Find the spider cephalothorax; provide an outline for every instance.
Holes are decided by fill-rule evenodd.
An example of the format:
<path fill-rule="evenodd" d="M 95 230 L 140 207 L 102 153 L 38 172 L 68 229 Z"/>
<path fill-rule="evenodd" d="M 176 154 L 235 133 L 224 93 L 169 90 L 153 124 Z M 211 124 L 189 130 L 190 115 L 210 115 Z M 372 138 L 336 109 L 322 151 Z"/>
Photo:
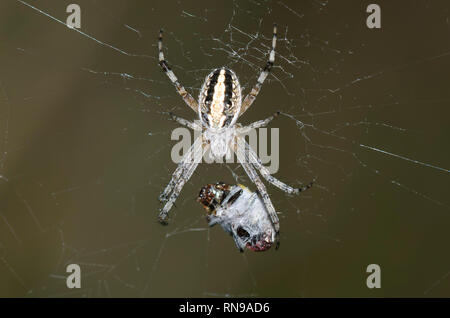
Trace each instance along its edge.
<path fill-rule="evenodd" d="M 256 186 L 268 216 L 277 234 L 279 230 L 279 222 L 277 214 L 270 199 L 265 186 L 259 177 L 257 171 L 270 183 L 288 193 L 297 194 L 301 191 L 311 186 L 311 184 L 301 188 L 294 188 L 280 181 L 271 175 L 267 168 L 263 166 L 255 151 L 248 144 L 245 140 L 245 132 L 249 130 L 264 127 L 281 113 L 277 112 L 264 120 L 257 121 L 247 126 L 235 125 L 239 117 L 252 105 L 272 67 L 275 59 L 275 51 L 277 35 L 277 28 L 274 24 L 272 45 L 267 63 L 259 76 L 255 85 L 246 97 L 242 101 L 241 88 L 238 78 L 234 72 L 225 67 L 214 69 L 206 78 L 201 89 L 198 102 L 192 97 L 180 83 L 165 59 L 162 49 L 162 31 L 160 31 L 158 44 L 160 65 L 188 106 L 197 113 L 202 125 L 200 125 L 169 113 L 172 119 L 183 125 L 202 133 L 183 157 L 173 175 L 171 180 L 159 197 L 160 201 L 166 202 L 159 215 L 160 222 L 166 224 L 168 213 L 179 195 L 184 185 L 190 178 L 199 164 L 198 158 L 202 156 L 209 149 L 215 158 L 223 158 L 231 149 L 236 155 L 238 160 L 251 180 Z M 216 195 L 228 196 L 226 192 L 219 194 L 223 190 L 216 187 L 205 189 L 202 199 L 205 203 L 212 200 L 206 207 L 212 212 L 219 201 L 224 198 L 218 197 L 215 202 Z M 239 232 L 245 236 L 244 227 Z"/>

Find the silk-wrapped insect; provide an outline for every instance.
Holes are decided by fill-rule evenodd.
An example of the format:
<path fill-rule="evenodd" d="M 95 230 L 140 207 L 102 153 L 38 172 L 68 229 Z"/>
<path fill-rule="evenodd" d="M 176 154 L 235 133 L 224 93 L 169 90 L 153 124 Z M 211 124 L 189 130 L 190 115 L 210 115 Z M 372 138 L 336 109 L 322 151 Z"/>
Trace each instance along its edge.
<path fill-rule="evenodd" d="M 243 252 L 245 248 L 255 251 L 264 251 L 269 249 L 275 241 L 276 235 L 276 231 L 268 215 L 263 201 L 256 192 L 252 192 L 243 185 L 231 185 L 221 182 L 214 184 L 208 184 L 201 189 L 197 199 L 206 209 L 209 226 L 220 224 L 223 229 L 232 236 L 239 250 Z"/>

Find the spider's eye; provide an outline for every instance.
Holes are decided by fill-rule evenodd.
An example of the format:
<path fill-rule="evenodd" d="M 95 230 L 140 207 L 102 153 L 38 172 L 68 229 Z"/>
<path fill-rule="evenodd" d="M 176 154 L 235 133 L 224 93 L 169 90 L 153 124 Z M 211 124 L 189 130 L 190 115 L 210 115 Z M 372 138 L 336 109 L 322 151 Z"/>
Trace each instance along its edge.
<path fill-rule="evenodd" d="M 239 237 L 244 238 L 248 238 L 250 236 L 248 232 L 241 227 L 240 226 L 237 230 L 237 233 Z"/>

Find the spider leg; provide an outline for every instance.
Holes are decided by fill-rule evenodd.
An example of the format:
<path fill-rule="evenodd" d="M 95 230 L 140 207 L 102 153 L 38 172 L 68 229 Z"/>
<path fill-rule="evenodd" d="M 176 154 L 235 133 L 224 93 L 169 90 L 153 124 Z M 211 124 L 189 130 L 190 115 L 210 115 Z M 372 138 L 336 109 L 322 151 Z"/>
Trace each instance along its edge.
<path fill-rule="evenodd" d="M 178 165 L 176 171 L 172 174 L 172 178 L 169 183 L 161 194 L 159 195 L 158 200 L 161 202 L 166 202 L 168 199 L 168 195 L 170 194 L 180 178 L 182 173 L 185 169 L 188 164 L 187 162 L 181 161 Z"/>
<path fill-rule="evenodd" d="M 240 132 L 243 133 L 248 132 L 249 130 L 261 128 L 266 126 L 273 120 L 279 116 L 281 112 L 279 111 L 277 111 L 269 117 L 265 119 L 254 122 L 248 125 L 241 128 L 240 127 Z"/>
<path fill-rule="evenodd" d="M 277 214 L 268 194 L 265 186 L 262 182 L 257 173 L 253 167 L 250 163 L 249 159 L 248 154 L 244 153 L 244 145 L 237 145 L 236 154 L 239 162 L 243 167 L 250 179 L 255 184 L 267 210 L 270 219 L 275 229 L 277 236 L 279 232 L 279 219 Z M 238 142 L 242 140 L 242 138 L 238 137 Z"/>
<path fill-rule="evenodd" d="M 248 151 L 252 165 L 259 171 L 264 178 L 266 180 L 273 185 L 277 187 L 283 191 L 290 194 L 297 194 L 308 189 L 312 187 L 314 181 L 312 181 L 306 185 L 300 188 L 295 188 L 288 185 L 279 180 L 271 175 L 268 169 L 262 165 L 262 163 L 260 159 L 252 148 L 248 144 L 244 139 L 246 151 Z"/>
<path fill-rule="evenodd" d="M 274 63 L 275 59 L 275 51 L 277 36 L 277 25 L 274 23 L 272 43 L 272 46 L 267 63 L 263 70 L 260 74 L 256 84 L 252 89 L 250 93 L 246 96 L 242 103 L 240 112 L 239 117 L 251 106 L 259 92 Z"/>
<path fill-rule="evenodd" d="M 193 130 L 200 131 L 202 130 L 201 126 L 200 126 L 194 122 L 192 122 L 176 115 L 171 112 L 162 112 L 162 114 L 167 115 L 171 118 L 170 119 L 177 122 L 183 126 L 185 126 L 192 129 Z"/>
<path fill-rule="evenodd" d="M 178 180 L 169 199 L 167 201 L 164 206 L 160 211 L 158 218 L 160 223 L 167 224 L 167 219 L 170 208 L 171 209 L 179 195 L 184 185 L 190 178 L 197 167 L 199 163 L 192 162 L 186 165 L 185 165 L 183 170 L 183 174 Z"/>
<path fill-rule="evenodd" d="M 196 101 L 186 90 L 183 85 L 180 84 L 177 78 L 165 59 L 164 54 L 162 48 L 163 30 L 161 29 L 159 33 L 158 43 L 159 57 L 159 63 L 164 72 L 166 73 L 170 80 L 174 85 L 176 89 L 179 94 L 183 99 L 187 105 L 197 113 L 198 111 L 198 105 Z"/>
<path fill-rule="evenodd" d="M 164 190 L 159 196 L 158 198 L 160 202 L 165 202 L 168 200 L 168 196 L 173 190 L 173 189 L 188 166 L 190 162 L 195 161 L 196 158 L 192 158 L 193 152 L 194 154 L 196 149 L 200 146 L 201 148 L 202 141 L 202 137 L 199 137 L 189 149 L 180 162 L 175 170 L 169 183 Z"/>
<path fill-rule="evenodd" d="M 178 197 L 182 189 L 185 184 L 191 177 L 200 162 L 198 160 L 194 160 L 189 163 L 184 167 L 183 172 L 176 184 L 171 195 L 169 199 L 164 206 L 160 211 L 158 218 L 160 223 L 167 224 L 167 219 L 169 211 Z M 197 151 L 202 151 L 203 148 L 200 143 L 200 149 L 193 149 Z"/>

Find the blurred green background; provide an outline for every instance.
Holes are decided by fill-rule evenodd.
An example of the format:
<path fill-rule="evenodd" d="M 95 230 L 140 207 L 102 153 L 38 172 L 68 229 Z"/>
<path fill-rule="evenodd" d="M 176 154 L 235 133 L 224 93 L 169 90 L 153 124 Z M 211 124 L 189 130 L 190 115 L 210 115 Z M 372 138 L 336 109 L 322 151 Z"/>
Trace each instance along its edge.
<path fill-rule="evenodd" d="M 0 297 L 202 297 L 225 296 L 296 297 L 446 297 L 450 296 L 449 213 L 449 105 L 450 33 L 448 1 L 376 1 L 381 7 L 382 29 L 366 28 L 367 1 L 141 1 L 77 1 L 81 8 L 81 34 L 54 20 L 67 21 L 66 7 L 73 1 L 28 1 L 36 10 L 18 1 L 6 0 L 0 2 Z M 280 127 L 280 170 L 275 176 L 293 186 L 317 178 L 316 186 L 299 196 L 291 197 L 268 185 L 273 203 L 281 215 L 281 248 L 262 253 L 239 253 L 230 237 L 218 227 L 208 228 L 202 207 L 194 200 L 203 185 L 220 181 L 237 182 L 229 169 L 223 165 L 201 165 L 186 185 L 171 212 L 171 223 L 165 228 L 155 221 L 160 206 L 157 199 L 176 166 L 170 159 L 171 131 L 178 126 L 159 113 L 165 109 L 192 120 L 195 114 L 185 105 L 157 64 L 157 34 L 160 27 L 165 29 L 165 54 L 175 73 L 195 98 L 205 77 L 213 68 L 226 65 L 236 72 L 247 94 L 268 57 L 273 21 L 280 25 L 275 66 L 254 105 L 239 121 L 247 124 L 281 110 L 309 125 L 302 132 L 290 118 L 277 118 L 269 127 Z M 82 289 L 69 290 L 65 282 L 67 264 L 80 264 L 82 271 Z M 381 265 L 381 289 L 373 290 L 366 288 L 366 266 L 373 263 Z M 238 165 L 229 165 L 241 183 L 255 189 Z M 418 161 L 414 162 L 363 148 L 362 144 Z"/>

